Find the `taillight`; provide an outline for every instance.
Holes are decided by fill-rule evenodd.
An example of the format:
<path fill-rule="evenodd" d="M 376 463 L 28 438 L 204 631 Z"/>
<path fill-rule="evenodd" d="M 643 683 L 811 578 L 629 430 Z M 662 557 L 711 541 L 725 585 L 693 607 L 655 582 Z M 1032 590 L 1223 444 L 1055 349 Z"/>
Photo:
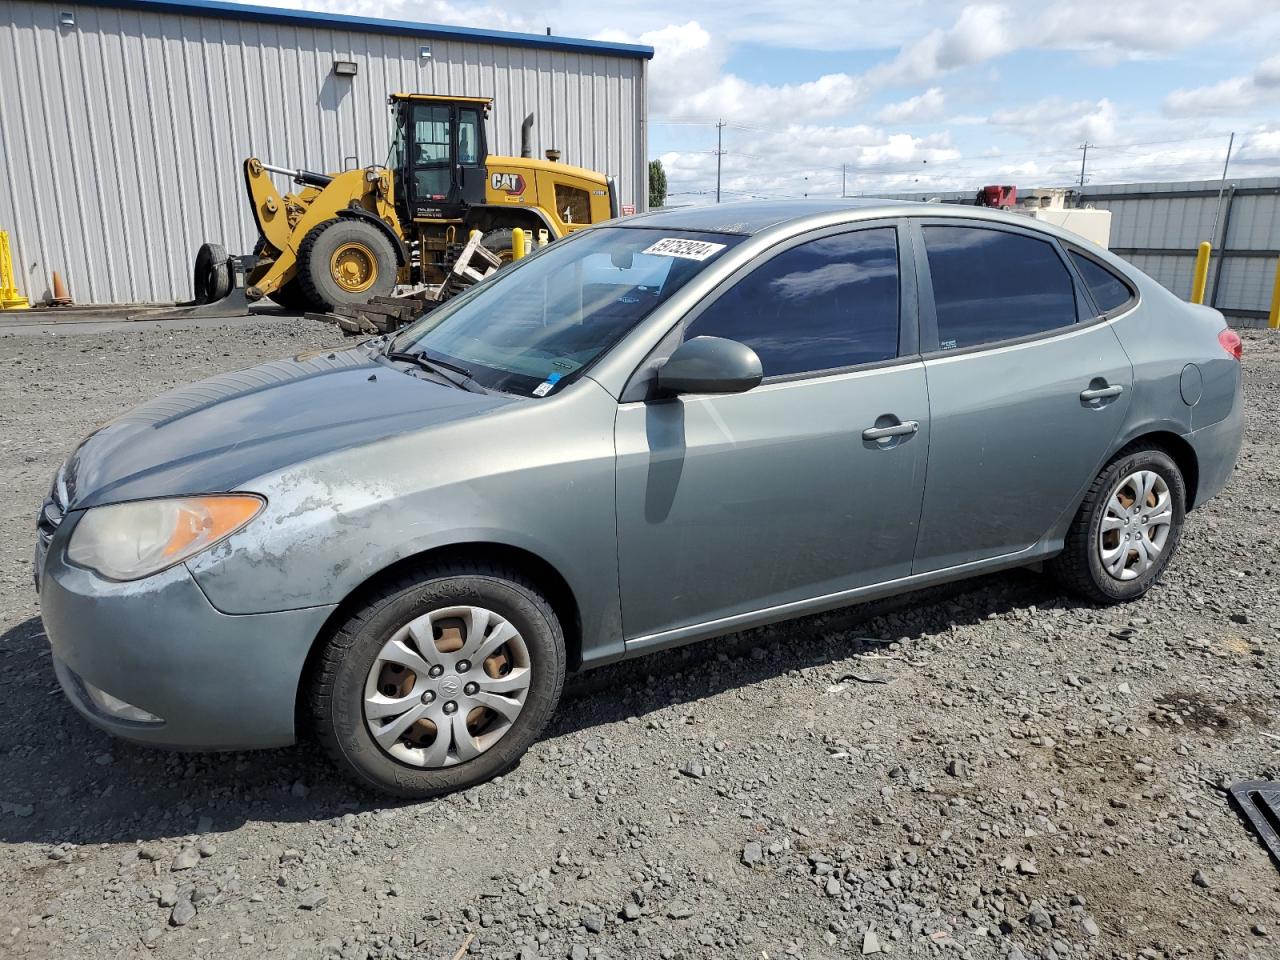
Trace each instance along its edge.
<path fill-rule="evenodd" d="M 1242 360 L 1242 340 L 1238 333 L 1230 328 L 1225 328 L 1218 335 L 1218 340 L 1223 349 L 1237 360 Z"/>

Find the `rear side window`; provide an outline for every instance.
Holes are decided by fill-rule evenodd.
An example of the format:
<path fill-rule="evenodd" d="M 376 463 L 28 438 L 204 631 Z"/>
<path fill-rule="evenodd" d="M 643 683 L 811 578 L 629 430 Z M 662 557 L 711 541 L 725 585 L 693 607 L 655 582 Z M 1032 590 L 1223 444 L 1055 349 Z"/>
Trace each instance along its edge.
<path fill-rule="evenodd" d="M 925 226 L 923 230 L 935 301 L 939 342 L 943 351 L 1022 337 L 1071 325 L 1078 321 L 1073 280 L 1066 266 L 1051 243 L 1022 234 L 965 226 Z"/>
<path fill-rule="evenodd" d="M 775 256 L 747 275 L 691 323 L 685 337 L 719 336 L 751 345 L 760 357 L 765 377 L 813 372 L 891 359 L 898 353 L 899 298 L 897 232 L 890 227 L 856 231 L 806 242 Z"/>
<path fill-rule="evenodd" d="M 1075 251 L 1069 251 L 1070 256 L 1085 283 L 1100 314 L 1107 314 L 1126 304 L 1133 298 L 1134 294 L 1128 284 L 1111 271 L 1090 258 Z"/>

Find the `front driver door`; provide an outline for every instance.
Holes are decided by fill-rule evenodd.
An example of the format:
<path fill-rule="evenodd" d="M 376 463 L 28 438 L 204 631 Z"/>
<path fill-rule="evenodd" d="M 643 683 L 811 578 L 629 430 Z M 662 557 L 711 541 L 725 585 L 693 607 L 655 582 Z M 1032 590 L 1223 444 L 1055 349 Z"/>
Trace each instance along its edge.
<path fill-rule="evenodd" d="M 749 344 L 761 357 L 766 380 L 748 393 L 622 403 L 616 420 L 618 537 L 624 630 L 630 643 L 661 645 L 665 635 L 733 618 L 771 607 L 796 603 L 909 574 L 923 489 L 929 427 L 923 366 L 916 354 L 914 271 L 900 277 L 898 227 L 882 222 L 875 226 L 799 240 L 727 282 L 713 301 L 686 320 L 684 336 L 716 335 Z"/>
<path fill-rule="evenodd" d="M 412 107 L 408 144 L 408 167 L 412 188 L 412 215 L 414 219 L 430 219 L 449 218 L 457 215 L 456 192 L 454 186 L 452 135 L 453 124 L 451 107 L 446 104 L 431 104 L 415 103 Z"/>
<path fill-rule="evenodd" d="M 457 108 L 456 145 L 455 153 L 457 178 L 456 189 L 456 201 L 465 206 L 484 204 L 486 197 L 487 175 L 484 142 L 483 117 L 479 108 L 464 106 Z"/>

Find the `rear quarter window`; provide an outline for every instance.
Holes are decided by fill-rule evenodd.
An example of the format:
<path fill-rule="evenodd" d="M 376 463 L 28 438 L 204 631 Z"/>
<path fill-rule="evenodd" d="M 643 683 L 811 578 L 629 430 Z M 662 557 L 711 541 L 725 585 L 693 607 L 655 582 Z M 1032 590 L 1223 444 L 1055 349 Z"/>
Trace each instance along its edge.
<path fill-rule="evenodd" d="M 1091 258 L 1072 249 L 1069 254 L 1073 263 L 1080 274 L 1100 314 L 1105 315 L 1115 312 L 1135 299 L 1136 295 L 1132 287 L 1115 273 Z"/>

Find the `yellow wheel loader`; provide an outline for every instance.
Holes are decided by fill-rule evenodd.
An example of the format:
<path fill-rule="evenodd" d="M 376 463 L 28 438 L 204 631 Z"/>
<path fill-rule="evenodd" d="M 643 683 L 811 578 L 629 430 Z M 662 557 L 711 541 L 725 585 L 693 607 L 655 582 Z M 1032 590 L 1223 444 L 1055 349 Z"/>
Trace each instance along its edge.
<path fill-rule="evenodd" d="M 400 93 L 388 98 L 396 129 L 388 164 L 329 174 L 287 169 L 252 158 L 244 161 L 243 175 L 260 235 L 253 257 L 228 257 L 217 244 L 204 244 L 196 258 L 196 303 L 239 299 L 240 272 L 247 301 L 269 298 L 286 307 L 328 310 L 390 295 L 397 286 L 444 282 L 451 260 L 473 230 L 483 231 L 482 245 L 505 261 L 512 258 L 512 229 L 520 227 L 551 239 L 619 215 L 618 192 L 613 177 L 560 163 L 558 151 L 546 150 L 546 160 L 531 157 L 532 114 L 521 125 L 521 157 L 490 156 L 484 127 L 491 99 Z M 288 175 L 300 189 L 282 196 L 271 181 L 271 173 Z"/>

